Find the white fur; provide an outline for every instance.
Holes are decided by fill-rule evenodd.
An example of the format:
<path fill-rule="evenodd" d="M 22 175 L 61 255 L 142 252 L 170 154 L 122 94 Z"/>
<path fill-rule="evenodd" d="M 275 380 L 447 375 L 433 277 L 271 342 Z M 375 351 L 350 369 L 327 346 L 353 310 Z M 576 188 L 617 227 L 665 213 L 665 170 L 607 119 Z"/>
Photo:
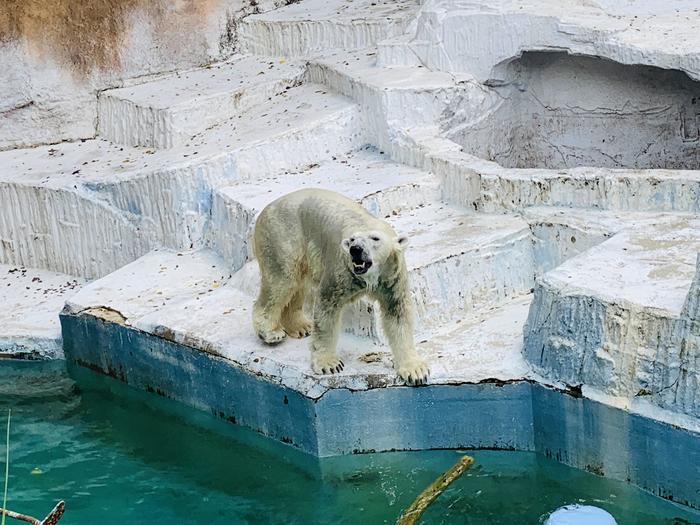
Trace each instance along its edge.
<path fill-rule="evenodd" d="M 267 206 L 258 217 L 253 234 L 253 249 L 259 263 L 261 275 L 261 289 L 253 310 L 253 321 L 256 332 L 262 340 L 269 344 L 279 343 L 287 336 L 304 337 L 311 333 L 312 367 L 316 373 L 335 373 L 343 369 L 343 363 L 336 352 L 342 310 L 345 305 L 363 295 L 368 295 L 379 302 L 382 312 L 383 327 L 394 356 L 394 366 L 401 378 L 413 384 L 425 383 L 429 374 L 428 367 L 415 350 L 413 339 L 413 314 L 403 250 L 408 244 L 407 238 L 398 236 L 387 223 L 372 216 L 357 203 L 337 193 L 318 189 L 306 189 L 287 194 Z M 356 275 L 349 252 L 351 244 L 362 246 L 372 263 L 365 274 Z M 303 311 L 306 296 L 312 289 L 316 290 L 312 323 Z"/>

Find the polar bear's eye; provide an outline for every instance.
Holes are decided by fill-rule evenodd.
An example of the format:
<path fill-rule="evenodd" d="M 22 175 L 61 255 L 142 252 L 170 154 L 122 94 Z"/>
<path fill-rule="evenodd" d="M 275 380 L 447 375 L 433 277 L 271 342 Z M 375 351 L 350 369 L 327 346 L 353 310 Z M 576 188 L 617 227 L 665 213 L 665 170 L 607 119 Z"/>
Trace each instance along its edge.
<path fill-rule="evenodd" d="M 377 236 L 371 236 L 370 239 L 375 242 L 380 240 L 381 239 Z"/>

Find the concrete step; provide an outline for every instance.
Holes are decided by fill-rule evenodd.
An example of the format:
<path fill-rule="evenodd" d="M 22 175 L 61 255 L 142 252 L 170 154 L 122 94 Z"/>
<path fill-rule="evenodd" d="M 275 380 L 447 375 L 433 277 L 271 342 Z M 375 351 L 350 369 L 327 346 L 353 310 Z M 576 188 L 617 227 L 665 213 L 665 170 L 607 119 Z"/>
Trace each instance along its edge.
<path fill-rule="evenodd" d="M 59 314 L 66 299 L 80 290 L 87 283 L 84 279 L 64 274 L 12 265 L 0 265 L 0 301 L 3 306 L 0 316 L 0 358 L 41 359 L 50 359 L 61 358 L 63 354 Z"/>
<path fill-rule="evenodd" d="M 358 390 L 398 384 L 391 362 L 390 351 L 386 346 L 348 334 L 342 335 L 339 350 L 348 364 L 343 372 L 332 376 L 315 375 L 311 370 L 308 340 L 287 339 L 281 346 L 269 347 L 258 339 L 252 328 L 251 312 L 257 286 L 245 275 L 236 275 L 222 286 L 227 274 L 210 251 L 183 253 L 157 251 L 85 287 L 69 301 L 65 314 L 79 319 L 98 318 L 103 322 L 120 327 L 134 334 L 144 333 L 189 347 L 194 359 L 224 359 L 229 365 L 278 384 L 284 385 L 305 396 L 317 398 L 330 389 L 343 388 Z M 434 368 L 430 382 L 448 384 L 494 380 L 508 381 L 524 378 L 529 368 L 520 355 L 523 326 L 531 296 L 516 297 L 503 306 L 466 317 L 459 323 L 446 324 L 433 340 L 417 341 L 418 348 Z M 157 367 L 148 372 L 150 384 L 161 384 L 169 379 L 160 376 Z M 178 383 L 188 397 L 191 393 L 186 380 Z M 106 363 L 120 362 L 121 356 L 107 356 Z M 226 385 L 210 384 L 206 388 L 217 390 Z M 168 358 L 164 355 L 154 355 L 156 362 Z M 138 361 L 151 357 L 138 355 L 134 359 Z M 186 375 L 188 365 L 180 363 Z"/>
<path fill-rule="evenodd" d="M 698 346 L 697 339 L 698 313 L 697 303 L 697 256 L 700 251 L 700 220 L 696 217 L 668 216 L 653 220 L 630 222 L 610 239 L 567 261 L 538 280 L 525 334 L 525 356 L 538 372 L 549 380 L 563 382 L 569 385 L 585 385 L 590 390 L 621 399 L 628 405 L 633 399 L 641 397 L 658 406 L 700 417 L 700 397 L 697 389 L 700 379 L 697 373 Z"/>
<path fill-rule="evenodd" d="M 414 34 L 406 34 L 386 39 L 378 43 L 377 49 L 378 63 L 381 67 L 414 66 L 425 65 L 421 57 L 425 57 L 431 43 L 424 40 L 417 40 Z"/>
<path fill-rule="evenodd" d="M 92 188 L 108 198 L 117 207 L 127 210 L 136 209 L 145 214 L 162 229 L 162 237 L 166 246 L 185 249 L 203 247 L 215 189 L 240 181 L 256 181 L 319 163 L 367 144 L 364 126 L 359 107 L 343 97 L 330 94 L 324 86 L 307 84 L 286 91 L 273 99 L 269 106 L 256 108 L 217 127 L 195 136 L 186 146 L 160 152 L 168 163 L 163 170 L 131 174 L 128 181 L 107 181 L 94 184 Z"/>
<path fill-rule="evenodd" d="M 69 174 L 51 177 L 38 174 L 36 179 L 30 165 L 25 171 L 9 171 L 2 174 L 10 180 L 0 182 L 0 264 L 39 268 L 65 274 L 93 279 L 103 276 L 149 251 L 159 241 L 153 224 L 134 214 L 126 213 L 95 197 L 81 187 Z M 42 158 L 38 150 L 32 150 L 37 159 Z"/>
<path fill-rule="evenodd" d="M 201 296 L 223 285 L 232 276 L 219 257 L 209 250 L 203 250 L 182 252 L 164 249 L 157 249 L 126 265 L 114 272 L 85 286 L 66 302 L 66 312 L 73 315 L 85 313 L 125 326 L 133 326 L 136 320 L 175 301 L 186 299 L 197 299 Z"/>
<path fill-rule="evenodd" d="M 368 142 L 358 106 L 343 97 L 330 94 L 324 86 L 308 84 L 285 91 L 264 108 L 257 108 L 195 137 L 187 144 L 164 151 L 115 145 L 100 139 L 29 149 L 0 152 L 0 164 L 6 168 L 0 176 L 0 183 L 15 189 L 0 192 L 0 251 L 15 253 L 14 258 L 4 257 L 0 262 L 41 266 L 47 261 L 65 261 L 57 271 L 93 277 L 104 275 L 159 245 L 182 249 L 204 246 L 204 230 L 211 212 L 212 192 L 215 188 L 241 180 L 258 180 L 317 163 L 363 146 Z M 59 250 L 62 236 L 75 240 L 73 250 Z M 52 203 L 47 214 L 45 204 L 30 204 L 44 201 Z M 46 242 L 56 249 L 47 252 Z M 46 257 L 30 256 L 46 252 Z M 108 248 L 119 253 L 104 253 Z"/>
<path fill-rule="evenodd" d="M 477 310 L 490 308 L 530 291 L 534 287 L 535 265 L 533 256 L 531 232 L 527 223 L 516 216 L 472 214 L 448 205 L 434 203 L 412 210 L 404 211 L 387 219 L 397 232 L 408 235 L 411 242 L 404 255 L 409 272 L 416 317 L 416 333 L 423 337 L 428 337 L 445 324 L 472 314 Z M 372 303 L 360 301 L 353 307 L 348 307 L 345 318 L 348 329 L 355 334 L 383 340 L 378 312 Z"/>
<path fill-rule="evenodd" d="M 293 389 L 308 397 L 317 398 L 330 389 L 344 388 L 358 390 L 401 384 L 392 368 L 391 353 L 389 347 L 347 334 L 341 336 L 338 350 L 347 366 L 341 373 L 331 376 L 314 374 L 310 366 L 309 340 L 289 339 L 275 349 L 265 345 L 256 337 L 251 324 L 251 309 L 254 298 L 231 286 L 226 286 L 199 299 L 180 302 L 141 318 L 135 325 L 140 330 L 189 346 L 226 359 L 250 372 Z M 523 327 L 531 297 L 526 295 L 484 315 L 465 318 L 462 324 L 452 325 L 434 339 L 417 343 L 418 350 L 427 360 L 431 368 L 430 384 L 456 384 L 494 379 L 505 381 L 521 379 L 527 376 L 529 368 L 521 355 Z"/>
<path fill-rule="evenodd" d="M 535 241 L 534 251 L 537 268 L 537 275 L 541 275 L 557 267 L 573 257 L 586 252 L 625 229 L 654 229 L 659 225 L 675 219 L 696 219 L 696 214 L 637 212 L 601 210 L 592 209 L 537 206 L 524 209 L 521 216 L 530 226 Z"/>
<path fill-rule="evenodd" d="M 418 11 L 419 5 L 418 0 L 360 0 L 349 2 L 342 0 L 309 0 L 304 2 L 294 3 L 276 10 L 246 17 L 238 27 L 238 39 L 243 52 L 266 56 L 306 57 L 324 53 L 331 49 L 342 49 L 348 51 L 367 48 L 386 38 L 403 34 Z"/>
<path fill-rule="evenodd" d="M 269 203 L 287 193 L 304 188 L 323 188 L 339 192 L 359 201 L 374 215 L 384 217 L 425 204 L 435 199 L 437 195 L 436 180 L 428 173 L 393 162 L 386 155 L 372 148 L 367 148 L 344 155 L 339 155 L 327 161 L 313 165 L 300 172 L 282 173 L 276 177 L 256 182 L 239 183 L 216 190 L 214 196 L 209 234 L 209 246 L 219 253 L 234 270 L 240 268 L 250 256 L 249 249 L 249 237 L 257 214 Z"/>
<path fill-rule="evenodd" d="M 556 170 L 504 168 L 494 162 L 486 161 L 462 152 L 440 152 L 432 166 L 442 166 L 434 172 L 443 179 L 443 197 L 453 203 L 483 212 L 514 211 L 532 206 L 546 206 L 599 209 L 617 211 L 660 212 L 700 213 L 700 170 L 670 170 L 654 169 L 648 170 L 593 168 L 576 168 Z"/>
<path fill-rule="evenodd" d="M 553 207 L 529 207 L 523 211 L 522 216 L 529 223 L 534 239 L 534 251 L 537 268 L 537 275 L 541 275 L 555 268 L 566 261 L 596 246 L 631 224 L 652 223 L 667 218 L 668 214 L 652 214 L 633 212 L 617 212 L 601 210 Z"/>
<path fill-rule="evenodd" d="M 166 76 L 153 81 L 102 92 L 98 99 L 98 134 L 113 142 L 130 146 L 143 146 L 157 148 L 168 148 L 183 144 L 193 136 L 242 113 L 256 105 L 266 105 L 275 96 L 287 89 L 301 84 L 305 69 L 304 64 L 257 57 L 239 57 L 228 62 Z"/>
<path fill-rule="evenodd" d="M 441 72 L 435 72 L 421 66 L 379 67 L 377 63 L 377 52 L 373 49 L 352 52 L 330 52 L 309 61 L 308 76 L 311 81 L 325 85 L 360 104 L 366 113 L 373 131 L 373 142 L 389 150 L 396 138 L 396 130 L 435 125 L 443 118 L 445 109 L 465 91 L 464 76 Z M 471 95 L 472 103 L 476 104 L 475 95 Z"/>
<path fill-rule="evenodd" d="M 230 284 L 155 308 L 137 318 L 131 316 L 129 325 L 101 317 L 94 304 L 110 304 L 106 293 L 99 302 L 82 302 L 80 313 L 63 312 L 61 319 L 69 368 L 84 367 L 118 379 L 129 386 L 180 402 L 321 456 L 371 449 L 448 447 L 467 446 L 527 447 L 531 418 L 522 419 L 518 413 L 532 414 L 532 406 L 527 365 L 521 357 L 522 327 L 530 297 L 521 298 L 482 317 L 467 318 L 451 334 L 445 333 L 434 341 L 417 344 L 433 371 L 428 388 L 384 388 L 402 385 L 394 372 L 388 348 L 347 334 L 340 337 L 339 351 L 347 366 L 339 375 L 315 375 L 310 368 L 309 341 L 292 339 L 272 348 L 262 343 L 253 332 L 250 312 L 254 298 Z M 464 428 L 479 427 L 475 436 L 441 431 L 429 441 L 411 436 L 397 445 L 396 436 L 405 436 L 406 407 L 419 403 L 418 412 L 432 411 L 444 421 L 444 411 L 463 422 L 465 410 L 476 417 L 486 410 L 490 417 Z M 370 442 L 363 438 L 367 431 L 375 433 L 377 421 L 366 421 L 366 413 L 383 412 L 381 435 Z M 120 302 L 116 288 L 122 280 L 115 274 L 113 298 Z M 411 414 L 412 427 L 421 428 L 420 420 Z M 386 396 L 400 396 L 396 401 L 386 401 Z M 337 419 L 324 416 L 325 412 L 338 415 Z M 348 403 L 357 400 L 364 401 L 356 406 Z"/>

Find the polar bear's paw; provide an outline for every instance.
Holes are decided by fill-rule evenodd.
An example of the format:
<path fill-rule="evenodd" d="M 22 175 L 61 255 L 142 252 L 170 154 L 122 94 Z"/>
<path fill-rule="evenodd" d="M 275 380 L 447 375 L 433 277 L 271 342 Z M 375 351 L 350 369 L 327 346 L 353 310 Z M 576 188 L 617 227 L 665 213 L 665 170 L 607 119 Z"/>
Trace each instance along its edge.
<path fill-rule="evenodd" d="M 313 324 L 302 312 L 298 312 L 286 318 L 283 318 L 282 322 L 285 331 L 290 337 L 297 338 L 303 338 L 309 336 L 312 330 Z"/>
<path fill-rule="evenodd" d="M 275 345 L 281 343 L 285 339 L 287 335 L 283 329 L 279 328 L 265 328 L 258 330 L 258 337 L 263 340 L 266 344 L 271 345 Z"/>
<path fill-rule="evenodd" d="M 416 357 L 406 360 L 395 366 L 396 371 L 400 378 L 408 384 L 411 385 L 423 385 L 427 384 L 429 373 L 429 369 L 426 363 L 420 358 L 416 356 Z"/>
<path fill-rule="evenodd" d="M 312 354 L 312 369 L 317 374 L 331 374 L 338 373 L 344 369 L 344 363 L 335 352 L 328 352 L 330 351 L 321 352 L 317 351 Z"/>

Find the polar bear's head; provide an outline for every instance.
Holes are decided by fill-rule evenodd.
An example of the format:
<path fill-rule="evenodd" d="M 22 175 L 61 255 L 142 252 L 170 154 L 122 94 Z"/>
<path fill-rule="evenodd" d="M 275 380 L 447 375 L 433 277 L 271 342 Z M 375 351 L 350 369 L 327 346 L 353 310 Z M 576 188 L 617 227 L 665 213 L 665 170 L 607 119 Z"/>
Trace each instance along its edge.
<path fill-rule="evenodd" d="M 355 275 L 368 277 L 379 274 L 388 258 L 394 253 L 403 251 L 408 244 L 408 238 L 404 236 L 398 236 L 382 231 L 359 231 L 354 233 L 349 237 L 342 240 L 341 247 L 348 256 L 348 266 Z"/>

